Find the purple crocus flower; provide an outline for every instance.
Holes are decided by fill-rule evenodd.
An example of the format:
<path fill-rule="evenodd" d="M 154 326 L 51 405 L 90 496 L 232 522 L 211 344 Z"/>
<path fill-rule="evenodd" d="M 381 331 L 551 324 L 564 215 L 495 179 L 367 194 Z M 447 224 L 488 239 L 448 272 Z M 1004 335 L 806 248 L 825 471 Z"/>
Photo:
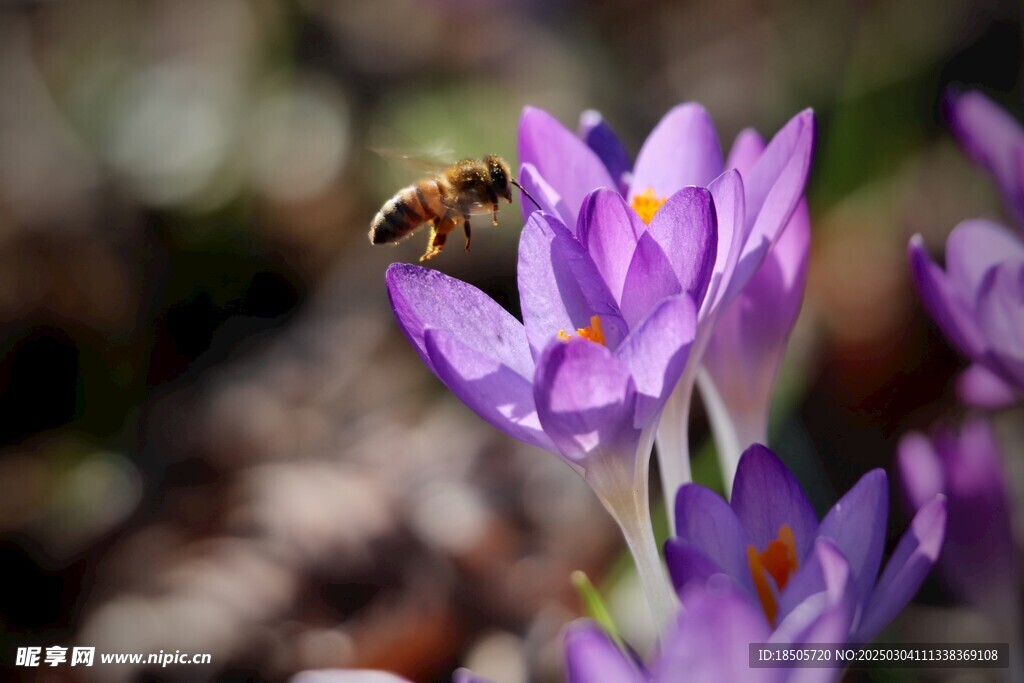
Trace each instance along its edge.
<path fill-rule="evenodd" d="M 751 443 L 767 443 L 769 412 L 774 384 L 789 335 L 799 312 L 806 282 L 810 235 L 810 221 L 806 201 L 802 200 L 782 233 L 748 284 L 719 315 L 703 359 L 705 371 L 697 379 L 710 417 L 723 469 L 723 479 L 729 491 L 742 450 Z M 755 131 L 749 129 L 739 134 L 726 164 L 744 175 L 766 148 L 763 138 Z"/>
<path fill-rule="evenodd" d="M 660 650 L 646 668 L 624 653 L 596 623 L 582 619 L 570 625 L 565 631 L 565 683 L 688 683 L 692 681 L 741 681 L 755 683 L 784 683 L 795 680 L 806 683 L 836 681 L 842 670 L 825 668 L 807 669 L 754 668 L 749 666 L 748 649 L 750 643 L 766 643 L 796 645 L 817 642 L 845 642 L 853 610 L 849 576 L 842 562 L 826 561 L 826 587 L 822 592 L 808 597 L 787 623 L 773 630 L 759 608 L 722 575 L 688 586 L 684 592 L 685 610 L 681 611 L 663 639 Z M 825 550 L 822 555 L 835 557 L 836 553 Z"/>
<path fill-rule="evenodd" d="M 814 138 L 814 118 L 809 110 L 796 115 L 778 133 L 744 173 L 726 169 L 716 131 L 707 112 L 698 104 L 680 104 L 667 113 L 647 138 L 631 171 L 621 144 L 605 122 L 588 113 L 581 123 L 582 140 L 540 109 L 526 108 L 519 127 L 520 182 L 536 197 L 544 210 L 560 216 L 570 225 L 586 208 L 583 200 L 594 188 L 605 187 L 629 201 L 618 229 L 606 232 L 597 247 L 608 262 L 608 283 L 630 325 L 664 297 L 683 291 L 684 277 L 707 251 L 710 241 L 704 236 L 662 229 L 673 224 L 664 220 L 656 230 L 653 220 L 665 209 L 666 199 L 686 186 L 707 187 L 714 199 L 717 216 L 717 237 L 713 248 L 710 286 L 698 300 L 698 325 L 690 360 L 671 399 L 658 433 L 659 454 L 666 497 L 690 480 L 688 432 L 689 406 L 700 363 L 720 309 L 734 299 L 748 283 L 796 209 L 806 183 Z M 524 206 L 527 216 L 534 209 Z"/>
<path fill-rule="evenodd" d="M 953 133 L 969 156 L 992 174 L 1007 205 L 1020 227 L 1024 230 L 1024 128 L 1015 118 L 985 96 L 977 92 L 949 92 L 946 103 L 947 114 Z"/>
<path fill-rule="evenodd" d="M 573 232 L 556 217 L 539 211 L 530 216 L 520 238 L 518 274 L 523 324 L 476 288 L 432 270 L 395 263 L 387 272 L 387 287 L 398 323 L 428 366 L 466 404 L 494 426 L 512 436 L 555 453 L 587 481 L 620 526 L 637 563 L 654 615 L 667 615 L 674 601 L 658 557 L 649 515 L 647 485 L 650 450 L 663 407 L 684 368 L 696 328 L 696 299 L 707 289 L 711 274 L 710 262 L 686 265 L 682 288 L 634 318 L 621 306 L 605 275 L 615 270 L 598 246 L 613 239 L 606 234 L 620 226 L 624 202 L 608 190 L 590 194 Z M 714 210 L 709 191 L 689 187 L 674 194 L 651 230 L 715 235 Z"/>
<path fill-rule="evenodd" d="M 953 230 L 946 242 L 946 270 L 942 269 L 931 260 L 919 235 L 912 237 L 909 246 L 909 258 L 915 282 L 924 305 L 951 343 L 974 363 L 959 380 L 958 391 L 964 401 L 986 407 L 1001 407 L 1021 400 L 1024 395 L 1024 241 L 1001 225 L 982 219 L 963 221 Z"/>
<path fill-rule="evenodd" d="M 916 235 L 911 239 L 909 250 L 914 277 L 925 306 L 952 344 L 974 363 L 958 378 L 957 393 L 964 402 L 984 408 L 998 408 L 1013 404 L 1024 398 L 1024 241 L 1008 229 L 988 220 L 978 219 L 963 222 L 954 229 L 946 242 L 946 272 L 933 264 L 924 249 L 922 239 Z M 947 100 L 947 111 L 953 131 L 969 155 L 993 175 L 1010 210 L 1024 231 L 1024 128 L 1011 116 L 979 92 L 951 93 Z"/>
<path fill-rule="evenodd" d="M 835 504 L 820 523 L 795 477 L 769 449 L 755 443 L 740 458 L 730 504 L 702 485 L 683 485 L 676 500 L 676 536 L 666 544 L 666 558 L 674 584 L 679 588 L 722 572 L 727 575 L 754 601 L 760 602 L 767 624 L 783 624 L 807 597 L 820 592 L 837 565 L 849 574 L 856 607 L 849 622 L 848 640 L 867 643 L 910 601 L 939 555 L 945 530 L 946 504 L 944 496 L 935 493 L 917 513 L 880 576 L 888 510 L 888 483 L 883 470 L 869 472 Z"/>
<path fill-rule="evenodd" d="M 900 442 L 898 453 L 899 478 L 906 498 L 913 510 L 918 510 L 937 494 L 945 494 L 948 500 L 949 520 L 944 548 L 938 565 L 943 578 L 960 597 L 993 618 L 1001 633 L 1008 634 L 1009 642 L 1019 642 L 1021 625 L 1021 595 L 1017 571 L 1018 563 L 1011 520 L 1011 505 L 997 441 L 987 421 L 977 417 L 965 424 L 958 432 L 948 428 L 937 431 L 931 439 L 920 433 L 907 434 Z"/>

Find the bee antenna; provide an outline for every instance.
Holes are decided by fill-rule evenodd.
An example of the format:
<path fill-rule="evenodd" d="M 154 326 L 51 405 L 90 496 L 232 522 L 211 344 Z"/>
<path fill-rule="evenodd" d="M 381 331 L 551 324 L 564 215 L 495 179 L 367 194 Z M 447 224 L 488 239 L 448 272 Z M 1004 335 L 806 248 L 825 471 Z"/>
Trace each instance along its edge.
<path fill-rule="evenodd" d="M 543 209 L 540 205 L 520 183 L 516 179 L 511 179 L 511 183 L 525 196 L 538 208 L 536 209 L 543 211 Z"/>

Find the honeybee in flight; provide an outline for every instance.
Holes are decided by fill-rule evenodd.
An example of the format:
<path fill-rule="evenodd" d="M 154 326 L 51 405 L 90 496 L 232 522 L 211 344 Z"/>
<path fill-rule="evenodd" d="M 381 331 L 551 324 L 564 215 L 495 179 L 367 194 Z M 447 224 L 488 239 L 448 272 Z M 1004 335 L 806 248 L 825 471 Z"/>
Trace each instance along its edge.
<path fill-rule="evenodd" d="M 424 261 L 441 254 L 449 234 L 461 224 L 466 238 L 465 251 L 470 251 L 471 237 L 470 215 L 490 212 L 493 226 L 498 226 L 499 197 L 512 202 L 511 186 L 515 186 L 539 208 L 538 204 L 511 175 L 508 164 L 498 155 L 487 155 L 481 160 L 467 159 L 454 163 L 432 177 L 425 178 L 401 190 L 385 203 L 371 222 L 369 237 L 372 244 L 390 243 L 403 239 L 425 223 L 431 223 L 430 239 L 426 250 L 419 260 Z"/>

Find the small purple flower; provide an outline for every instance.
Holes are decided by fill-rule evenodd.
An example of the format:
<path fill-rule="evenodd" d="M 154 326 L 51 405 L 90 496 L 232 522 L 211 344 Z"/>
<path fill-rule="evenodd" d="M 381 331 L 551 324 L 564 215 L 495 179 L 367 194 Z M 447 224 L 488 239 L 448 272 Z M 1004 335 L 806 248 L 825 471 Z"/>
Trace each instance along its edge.
<path fill-rule="evenodd" d="M 571 224 L 589 208 L 583 200 L 594 188 L 605 187 L 627 199 L 617 229 L 606 231 L 598 243 L 606 264 L 602 270 L 628 324 L 632 324 L 661 299 L 685 291 L 685 278 L 700 265 L 710 243 L 706 235 L 677 230 L 673 220 L 655 221 L 667 208 L 667 199 L 686 186 L 707 187 L 714 200 L 718 231 L 711 253 L 711 279 L 706 292 L 698 298 L 698 328 L 688 364 L 671 399 L 658 434 L 659 455 L 666 495 L 690 479 L 688 432 L 689 405 L 699 366 L 720 309 L 736 298 L 756 272 L 798 206 L 807 179 L 814 140 L 814 116 L 808 109 L 790 120 L 742 171 L 726 168 L 715 128 L 705 108 L 693 103 L 673 107 L 650 133 L 631 170 L 624 149 L 607 124 L 594 114 L 584 115 L 579 138 L 542 110 L 526 108 L 519 127 L 520 181 L 538 200 L 543 208 Z M 523 206 L 527 216 L 534 208 Z"/>
<path fill-rule="evenodd" d="M 1020 227 L 1024 230 L 1024 127 L 1012 116 L 985 96 L 977 92 L 958 93 L 953 91 L 947 96 L 946 109 L 952 131 L 969 156 L 991 173 L 999 187 L 1005 201 Z"/>
<path fill-rule="evenodd" d="M 960 597 L 994 618 L 998 627 L 1010 635 L 1009 640 L 1015 643 L 1020 634 L 1020 589 L 1009 496 L 998 445 L 988 422 L 977 417 L 967 423 L 957 432 L 951 429 L 939 430 L 931 439 L 920 433 L 908 434 L 900 441 L 898 459 L 901 486 L 912 509 L 918 510 L 938 493 L 947 496 L 949 517 L 945 542 L 938 566 L 943 578 Z"/>
<path fill-rule="evenodd" d="M 836 680 L 842 672 L 841 668 L 794 669 L 754 668 L 749 666 L 748 647 L 752 642 L 797 645 L 815 642 L 845 642 L 853 608 L 849 593 L 849 578 L 840 562 L 825 561 L 828 571 L 826 589 L 808 598 L 787 623 L 773 630 L 758 607 L 721 575 L 714 577 L 702 585 L 693 584 L 686 589 L 684 596 L 685 610 L 681 611 L 663 639 L 661 648 L 646 668 L 625 654 L 597 624 L 582 619 L 570 625 L 565 631 L 565 683 L 672 683 L 690 681 L 741 681 L 755 683 L 785 683 L 792 680 L 823 683 Z"/>
<path fill-rule="evenodd" d="M 398 323 L 428 366 L 466 404 L 494 426 L 512 436 L 557 454 L 586 480 L 621 527 L 636 561 L 656 615 L 671 610 L 672 600 L 656 550 L 648 509 L 647 476 L 651 444 L 664 405 L 684 368 L 696 328 L 696 305 L 711 280 L 710 256 L 687 265 L 684 274 L 671 273 L 682 282 L 680 291 L 662 298 L 640 316 L 627 315 L 606 280 L 615 272 L 600 245 L 612 243 L 625 205 L 617 195 L 605 189 L 587 196 L 574 233 L 555 217 L 541 212 L 532 214 L 520 237 L 518 275 L 523 324 L 476 288 L 432 270 L 395 263 L 387 272 L 387 287 Z M 709 191 L 689 187 L 673 195 L 651 230 L 695 232 L 714 240 L 714 211 Z"/>
<path fill-rule="evenodd" d="M 930 259 L 920 236 L 915 235 L 909 243 L 909 258 L 915 282 L 924 305 L 951 343 L 975 364 L 960 379 L 958 390 L 963 401 L 987 407 L 999 407 L 1020 401 L 1024 392 L 1024 241 L 1004 227 L 982 218 L 961 222 L 947 238 L 944 271 Z"/>
<path fill-rule="evenodd" d="M 856 609 L 851 613 L 847 640 L 867 643 L 911 600 L 940 553 L 946 521 L 945 498 L 937 493 L 922 506 L 879 577 L 885 541 L 888 510 L 888 485 L 884 470 L 872 470 L 841 498 L 820 523 L 795 477 L 769 449 L 755 443 L 740 458 L 730 504 L 711 491 L 694 483 L 681 487 L 676 502 L 676 536 L 666 543 L 666 559 L 677 590 L 724 572 L 754 601 L 760 602 L 768 625 L 783 624 L 809 596 L 822 592 L 832 571 L 848 572 Z"/>
<path fill-rule="evenodd" d="M 991 221 L 976 219 L 962 222 L 951 233 L 946 244 L 946 271 L 942 270 L 929 259 L 919 235 L 910 239 L 909 254 L 915 280 L 925 306 L 952 344 L 974 364 L 958 378 L 957 393 L 964 402 L 984 408 L 1000 408 L 1019 402 L 1024 396 L 1024 243 L 1020 236 Z M 992 174 L 1019 226 L 1024 230 L 1024 128 L 1011 116 L 980 93 L 970 92 L 964 94 L 952 93 L 947 100 L 948 114 L 953 131 L 969 155 Z"/>

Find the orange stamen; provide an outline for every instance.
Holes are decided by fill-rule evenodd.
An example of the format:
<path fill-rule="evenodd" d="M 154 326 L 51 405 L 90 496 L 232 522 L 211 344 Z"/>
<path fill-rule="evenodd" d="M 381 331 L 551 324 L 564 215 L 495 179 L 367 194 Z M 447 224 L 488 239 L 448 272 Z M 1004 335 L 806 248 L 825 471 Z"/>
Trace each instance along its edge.
<path fill-rule="evenodd" d="M 582 328 L 578 328 L 575 333 L 578 336 L 606 347 L 606 343 L 599 316 L 594 315 L 590 317 L 590 326 Z M 557 335 L 558 339 L 564 342 L 570 340 L 572 335 L 567 333 L 563 330 L 560 330 Z"/>
<path fill-rule="evenodd" d="M 668 199 L 655 196 L 653 189 L 647 188 L 644 192 L 633 197 L 630 203 L 633 208 L 645 223 L 650 223 L 656 213 Z"/>
<path fill-rule="evenodd" d="M 794 534 L 789 524 L 783 524 L 780 528 L 777 538 L 770 541 L 764 551 L 759 552 L 752 544 L 747 547 L 748 561 L 755 588 L 765 613 L 770 623 L 774 624 L 778 611 L 776 593 L 784 590 L 790 578 L 798 568 Z M 773 590 L 768 578 L 773 580 L 776 590 Z"/>

